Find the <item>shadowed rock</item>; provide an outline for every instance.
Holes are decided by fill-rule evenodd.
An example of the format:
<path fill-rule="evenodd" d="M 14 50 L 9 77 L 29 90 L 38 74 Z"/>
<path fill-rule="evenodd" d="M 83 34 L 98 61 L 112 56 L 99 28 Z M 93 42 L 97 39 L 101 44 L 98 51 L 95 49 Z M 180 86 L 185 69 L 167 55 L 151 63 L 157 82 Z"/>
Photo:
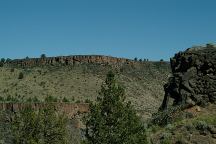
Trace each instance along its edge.
<path fill-rule="evenodd" d="M 49 103 L 52 104 L 54 107 L 55 105 L 56 110 L 60 112 L 66 114 L 70 119 L 78 114 L 86 113 L 89 112 L 89 104 L 85 103 L 74 104 L 72 103 Z M 22 110 L 26 108 L 30 108 L 35 110 L 39 110 L 39 109 L 47 107 L 50 104 L 48 103 L 0 103 L 0 110 L 8 110 L 14 112 L 16 112 Z"/>
<path fill-rule="evenodd" d="M 165 94 L 163 102 L 159 110 L 164 110 L 168 108 L 169 97 L 174 99 L 173 106 L 182 105 L 199 105 L 204 106 L 208 104 L 208 102 L 215 103 L 216 101 L 216 46 L 208 44 L 204 47 L 196 47 L 188 49 L 184 52 L 179 52 L 170 60 L 171 64 L 172 71 L 172 75 L 169 79 L 167 84 L 164 85 Z"/>

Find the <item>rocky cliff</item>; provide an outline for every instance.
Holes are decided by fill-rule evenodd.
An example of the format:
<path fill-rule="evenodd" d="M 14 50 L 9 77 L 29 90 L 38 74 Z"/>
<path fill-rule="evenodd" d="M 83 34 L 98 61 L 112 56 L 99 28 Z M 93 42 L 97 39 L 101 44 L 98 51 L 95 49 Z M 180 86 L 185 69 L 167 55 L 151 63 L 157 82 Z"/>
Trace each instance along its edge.
<path fill-rule="evenodd" d="M 77 55 L 73 56 L 66 56 L 52 57 L 36 58 L 20 59 L 16 59 L 9 62 L 7 63 L 10 64 L 21 66 L 30 66 L 47 65 L 45 64 L 53 65 L 60 64 L 71 65 L 83 63 L 90 63 L 103 64 L 114 65 L 129 64 L 133 63 L 133 61 L 129 59 L 121 58 L 117 58 L 108 56 L 96 55 Z"/>
<path fill-rule="evenodd" d="M 170 97 L 174 99 L 173 105 L 199 105 L 204 106 L 210 102 L 215 104 L 216 100 L 216 46 L 208 44 L 204 47 L 195 47 L 187 49 L 185 52 L 180 52 L 175 55 L 171 60 L 172 75 L 169 79 L 168 83 L 164 85 L 165 93 L 164 99 L 162 104 L 160 108 L 163 110 L 167 108 Z"/>
<path fill-rule="evenodd" d="M 57 110 L 58 111 L 59 111 L 66 114 L 70 119 L 78 114 L 87 113 L 89 110 L 89 104 L 85 103 L 81 103 L 77 104 L 73 103 L 52 103 L 52 105 L 54 105 Z M 40 110 L 38 109 L 43 108 L 49 105 L 45 103 L 0 103 L 0 110 L 11 110 L 9 111 L 16 112 L 22 110 L 26 108 L 31 108 L 35 110 Z"/>

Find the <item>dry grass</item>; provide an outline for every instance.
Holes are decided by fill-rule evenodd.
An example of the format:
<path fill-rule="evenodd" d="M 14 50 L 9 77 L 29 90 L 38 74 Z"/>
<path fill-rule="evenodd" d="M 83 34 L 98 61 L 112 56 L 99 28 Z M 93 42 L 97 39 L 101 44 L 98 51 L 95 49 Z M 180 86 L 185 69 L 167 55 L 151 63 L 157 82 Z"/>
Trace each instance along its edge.
<path fill-rule="evenodd" d="M 132 102 L 138 110 L 146 112 L 149 114 L 156 111 L 161 102 L 163 98 L 164 93 L 163 89 L 163 85 L 167 80 L 167 78 L 170 72 L 169 64 L 165 63 L 159 63 L 145 62 L 147 63 L 142 63 L 131 66 L 125 65 L 119 68 L 115 68 L 110 66 L 97 65 L 93 64 L 82 64 L 74 66 L 49 66 L 26 68 L 21 68 L 8 66 L 0 67 L 0 81 L 1 85 L 0 90 L 0 96 L 4 97 L 8 97 L 8 96 L 26 99 L 30 97 L 36 97 L 41 100 L 48 96 L 51 96 L 61 98 L 65 97 L 75 102 L 79 100 L 80 101 L 85 101 L 86 99 L 93 100 L 98 96 L 98 92 L 102 83 L 104 80 L 107 72 L 112 69 L 117 73 L 118 81 L 123 84 L 126 90 L 126 95 L 128 100 L 132 101 Z M 18 78 L 21 72 L 23 73 L 24 77 L 21 79 Z"/>

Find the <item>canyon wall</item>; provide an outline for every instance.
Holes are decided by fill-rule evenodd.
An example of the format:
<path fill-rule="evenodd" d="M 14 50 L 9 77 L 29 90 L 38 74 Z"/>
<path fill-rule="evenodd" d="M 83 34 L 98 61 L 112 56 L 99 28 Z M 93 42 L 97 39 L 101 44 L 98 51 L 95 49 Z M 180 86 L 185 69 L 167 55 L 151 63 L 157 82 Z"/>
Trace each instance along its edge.
<path fill-rule="evenodd" d="M 81 114 L 89 112 L 89 104 L 85 103 L 73 104 L 71 103 L 51 103 L 54 107 L 55 105 L 56 110 L 60 112 L 65 114 L 70 118 L 71 118 L 77 115 L 77 114 Z M 0 110 L 8 110 L 14 112 L 16 112 L 22 110 L 26 108 L 31 108 L 35 110 L 40 110 L 38 109 L 46 107 L 49 105 L 45 103 L 0 103 Z"/>
<path fill-rule="evenodd" d="M 67 65 L 71 65 L 85 63 L 105 64 L 112 65 L 116 65 L 129 64 L 134 63 L 134 61 L 129 59 L 121 58 L 117 58 L 108 56 L 96 55 L 77 55 L 73 56 L 66 56 L 52 57 L 36 58 L 18 59 L 13 60 L 9 62 L 6 63 L 9 64 L 20 66 L 37 66 L 49 64 L 50 65 L 62 64 Z"/>

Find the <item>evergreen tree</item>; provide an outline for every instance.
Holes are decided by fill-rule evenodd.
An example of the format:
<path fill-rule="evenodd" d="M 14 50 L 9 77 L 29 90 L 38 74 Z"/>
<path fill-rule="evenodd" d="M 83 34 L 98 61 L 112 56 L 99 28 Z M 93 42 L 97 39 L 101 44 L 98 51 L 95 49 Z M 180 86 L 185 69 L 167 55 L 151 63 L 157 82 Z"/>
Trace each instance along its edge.
<path fill-rule="evenodd" d="M 0 67 L 4 67 L 3 66 L 5 62 L 5 59 L 3 58 L 1 58 L 0 63 Z"/>
<path fill-rule="evenodd" d="M 4 63 L 5 63 L 6 59 L 5 61 L 5 58 L 1 58 L 1 62 Z"/>
<path fill-rule="evenodd" d="M 67 118 L 63 115 L 58 114 L 55 110 L 55 106 L 50 105 L 37 111 L 30 108 L 26 108 L 20 112 L 14 114 L 12 122 L 10 122 L 11 127 L 12 143 L 19 144 L 66 144 L 68 143 L 68 139 L 67 122 L 68 124 Z"/>
<path fill-rule="evenodd" d="M 42 123 L 41 118 L 36 112 L 29 108 L 27 108 L 25 109 L 19 113 L 15 114 L 14 120 L 12 122 L 12 134 L 14 138 L 13 139 L 13 143 L 20 144 L 33 144 L 40 143 L 40 140 L 42 140 L 42 130 L 41 132 Z"/>
<path fill-rule="evenodd" d="M 67 126 L 68 120 L 64 115 L 60 115 L 55 111 L 55 107 L 51 105 L 50 106 L 46 108 L 42 111 L 43 127 L 43 136 L 44 144 L 67 144 L 68 142 L 68 135 Z"/>
<path fill-rule="evenodd" d="M 41 54 L 40 58 L 43 59 L 45 59 L 46 58 L 46 54 Z"/>
<path fill-rule="evenodd" d="M 6 62 L 11 62 L 12 61 L 9 57 L 8 59 L 7 57 Z"/>
<path fill-rule="evenodd" d="M 3 67 L 4 65 L 4 63 L 0 62 L 0 67 Z"/>
<path fill-rule="evenodd" d="M 86 139 L 83 143 L 90 144 L 146 144 L 146 138 L 144 126 L 140 119 L 137 115 L 130 102 L 125 102 L 125 95 L 124 90 L 116 81 L 114 74 L 112 72 L 108 72 L 105 83 L 102 85 L 100 95 L 97 100 L 96 104 L 90 104 L 90 114 L 85 118 L 86 126 Z"/>

